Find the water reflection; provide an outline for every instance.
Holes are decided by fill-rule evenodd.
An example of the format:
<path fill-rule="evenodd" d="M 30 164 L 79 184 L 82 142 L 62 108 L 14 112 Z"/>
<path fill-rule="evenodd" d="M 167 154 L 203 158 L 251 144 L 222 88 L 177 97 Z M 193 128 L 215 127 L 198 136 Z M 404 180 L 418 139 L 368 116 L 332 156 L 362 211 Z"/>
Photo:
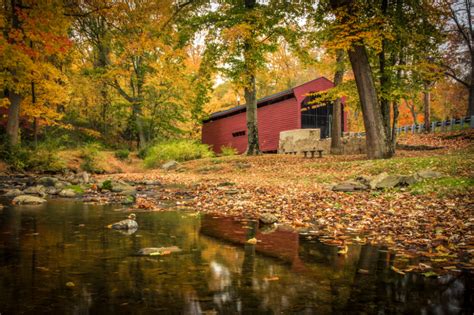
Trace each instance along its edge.
<path fill-rule="evenodd" d="M 438 279 L 426 278 L 417 274 L 397 275 L 389 269 L 394 258 L 388 252 L 369 246 L 350 246 L 347 257 L 337 255 L 337 249 L 313 240 L 309 241 L 288 230 L 279 228 L 272 231 L 261 231 L 257 223 L 210 216 L 199 217 L 178 212 L 142 213 L 138 215 L 139 230 L 129 235 L 124 235 L 105 228 L 107 224 L 123 217 L 123 213 L 111 206 L 97 206 L 58 200 L 36 207 L 8 207 L 0 215 L 0 314 L 30 313 L 68 313 L 78 314 L 101 313 L 132 313 L 136 314 L 163 313 L 205 314 L 294 313 L 310 314 L 317 313 L 417 313 L 449 314 L 472 313 L 472 274 L 447 275 Z M 164 256 L 138 257 L 134 255 L 140 248 L 178 246 L 183 252 Z M 246 240 L 254 237 L 261 241 L 254 246 L 246 244 Z"/>

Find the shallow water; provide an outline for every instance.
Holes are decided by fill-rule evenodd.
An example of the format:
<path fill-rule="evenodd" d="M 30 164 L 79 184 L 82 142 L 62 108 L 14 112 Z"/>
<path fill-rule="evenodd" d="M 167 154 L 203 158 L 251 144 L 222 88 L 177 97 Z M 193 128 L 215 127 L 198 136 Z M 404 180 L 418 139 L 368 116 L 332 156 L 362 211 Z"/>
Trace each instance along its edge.
<path fill-rule="evenodd" d="M 122 219 L 127 215 L 116 206 L 102 206 L 62 200 L 51 200 L 46 205 L 9 207 L 0 211 L 0 314 L 32 313 L 65 314 L 148 314 L 152 313 L 181 314 L 289 314 L 365 313 L 386 314 L 396 313 L 425 314 L 473 314 L 472 275 L 467 273 L 448 275 L 438 278 L 428 278 L 415 274 L 399 275 L 390 270 L 393 256 L 379 248 L 368 246 L 350 246 L 347 257 L 337 255 L 337 248 L 328 246 L 286 230 L 260 230 L 257 223 L 174 211 L 137 214 L 139 226 L 137 233 L 128 236 L 104 227 L 109 224 Z M 183 252 L 163 256 L 141 257 L 134 255 L 141 247 L 179 246 Z M 253 237 L 261 241 L 255 246 L 245 244 L 246 240 Z M 369 274 L 358 273 L 359 268 L 368 270 Z"/>

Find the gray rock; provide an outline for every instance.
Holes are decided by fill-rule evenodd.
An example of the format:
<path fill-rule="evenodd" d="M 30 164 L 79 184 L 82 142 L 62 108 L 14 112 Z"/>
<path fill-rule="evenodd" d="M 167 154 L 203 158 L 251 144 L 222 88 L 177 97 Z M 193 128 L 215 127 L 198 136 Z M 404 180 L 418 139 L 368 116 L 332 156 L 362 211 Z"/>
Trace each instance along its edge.
<path fill-rule="evenodd" d="M 149 186 L 160 186 L 161 184 L 161 182 L 157 180 L 145 180 L 141 182 L 141 184 Z"/>
<path fill-rule="evenodd" d="M 71 189 L 64 189 L 59 192 L 59 196 L 67 198 L 73 198 L 77 196 L 75 195 L 77 195 L 75 191 Z"/>
<path fill-rule="evenodd" d="M 247 169 L 251 168 L 251 164 L 244 162 L 236 162 L 235 164 L 236 168 L 241 169 Z"/>
<path fill-rule="evenodd" d="M 372 177 L 365 175 L 361 175 L 357 177 L 356 180 L 357 181 L 366 186 L 370 186 L 370 183 L 372 179 Z"/>
<path fill-rule="evenodd" d="M 162 169 L 167 171 L 170 170 L 176 169 L 178 167 L 179 163 L 173 160 L 170 161 L 169 161 L 165 163 L 161 166 Z"/>
<path fill-rule="evenodd" d="M 45 202 L 46 202 L 46 200 L 42 198 L 36 196 L 28 195 L 20 195 L 16 197 L 12 200 L 13 205 L 14 204 L 41 204 Z"/>
<path fill-rule="evenodd" d="M 421 179 L 431 179 L 440 178 L 444 176 L 442 173 L 430 170 L 423 170 L 416 173 L 416 176 Z"/>
<path fill-rule="evenodd" d="M 259 217 L 259 221 L 263 223 L 264 224 L 273 224 L 277 222 L 278 220 L 278 218 L 274 215 L 270 213 L 262 213 Z"/>
<path fill-rule="evenodd" d="M 115 192 L 120 192 L 132 190 L 135 190 L 134 187 L 122 181 L 112 181 L 112 191 Z"/>
<path fill-rule="evenodd" d="M 375 188 L 378 189 L 392 188 L 399 185 L 400 183 L 400 176 L 396 175 L 389 175 L 381 179 L 375 184 Z"/>
<path fill-rule="evenodd" d="M 80 177 L 80 181 L 85 184 L 88 184 L 90 180 L 90 175 L 85 171 L 77 175 Z"/>
<path fill-rule="evenodd" d="M 20 195 L 23 194 L 21 190 L 17 189 L 11 189 L 7 191 L 3 196 L 8 197 L 15 197 Z"/>
<path fill-rule="evenodd" d="M 47 187 L 54 186 L 55 186 L 55 184 L 59 182 L 59 179 L 58 179 L 54 177 L 42 177 L 36 182 L 39 184 Z"/>
<path fill-rule="evenodd" d="M 233 189 L 229 189 L 231 190 L 227 190 L 226 189 L 225 194 L 230 195 L 235 195 L 239 193 L 239 190 Z"/>
<path fill-rule="evenodd" d="M 54 187 L 59 190 L 61 190 L 65 187 L 70 185 L 70 183 L 61 181 L 60 181 L 56 183 L 55 183 Z"/>
<path fill-rule="evenodd" d="M 134 188 L 129 189 L 125 190 L 124 190 L 119 193 L 120 195 L 127 196 L 136 196 L 137 192 Z"/>
<path fill-rule="evenodd" d="M 415 175 L 401 175 L 399 185 L 403 186 L 407 186 L 412 185 L 418 182 L 419 180 L 417 176 Z"/>
<path fill-rule="evenodd" d="M 26 188 L 23 192 L 24 194 L 35 195 L 42 197 L 46 196 L 46 191 L 45 187 L 41 185 L 36 185 L 38 186 L 33 186 Z"/>
<path fill-rule="evenodd" d="M 359 190 L 367 190 L 368 188 L 368 186 L 356 181 L 347 181 L 333 186 L 332 190 L 334 191 L 338 191 L 347 192 Z"/>
<path fill-rule="evenodd" d="M 58 194 L 60 190 L 59 190 L 54 187 L 47 187 L 45 192 L 47 193 L 45 194 L 52 195 L 56 195 Z"/>

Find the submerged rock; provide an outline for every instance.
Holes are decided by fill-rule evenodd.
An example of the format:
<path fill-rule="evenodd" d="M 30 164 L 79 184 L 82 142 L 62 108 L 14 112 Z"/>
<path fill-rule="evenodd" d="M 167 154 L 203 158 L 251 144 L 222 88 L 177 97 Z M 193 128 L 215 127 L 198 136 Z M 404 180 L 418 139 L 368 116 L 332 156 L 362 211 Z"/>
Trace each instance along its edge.
<path fill-rule="evenodd" d="M 46 200 L 42 198 L 36 196 L 28 195 L 20 195 L 16 197 L 12 200 L 13 205 L 14 204 L 41 204 L 45 202 L 46 202 Z"/>
<path fill-rule="evenodd" d="M 143 248 L 139 250 L 137 254 L 143 256 L 164 255 L 172 253 L 180 252 L 182 251 L 179 247 L 175 246 L 172 246 L 168 247 L 162 247 L 154 248 L 156 247 Z"/>

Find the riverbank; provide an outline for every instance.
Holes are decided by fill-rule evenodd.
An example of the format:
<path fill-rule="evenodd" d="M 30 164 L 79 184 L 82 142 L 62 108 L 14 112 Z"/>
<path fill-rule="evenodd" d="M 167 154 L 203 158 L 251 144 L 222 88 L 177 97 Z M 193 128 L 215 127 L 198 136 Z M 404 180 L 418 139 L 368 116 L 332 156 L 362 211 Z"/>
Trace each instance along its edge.
<path fill-rule="evenodd" d="M 81 193 L 84 201 L 96 203 L 119 202 L 129 205 L 131 211 L 160 211 L 169 207 L 190 209 L 194 211 L 247 218 L 294 227 L 300 232 L 319 239 L 326 244 L 339 246 L 343 256 L 345 247 L 354 244 L 374 244 L 386 246 L 387 250 L 395 252 L 401 260 L 397 270 L 410 270 L 414 268 L 406 258 L 421 257 L 425 267 L 415 266 L 422 269 L 435 264 L 441 269 L 473 268 L 474 238 L 472 226 L 474 222 L 472 197 L 474 182 L 472 132 L 443 135 L 418 135 L 401 139 L 402 149 L 397 151 L 397 156 L 389 160 L 367 160 L 363 155 L 343 156 L 325 156 L 320 159 L 307 159 L 299 156 L 267 155 L 253 157 L 237 156 L 211 158 L 180 163 L 172 170 L 150 170 L 143 172 L 101 175 L 94 176 Z M 354 180 L 359 177 L 376 177 L 384 173 L 390 176 L 417 177 L 416 182 L 389 188 L 359 189 L 347 192 L 333 190 L 335 185 Z M 429 172 L 437 174 L 434 178 L 417 178 L 419 172 Z M 79 185 L 80 183 L 70 180 L 70 184 Z M 104 185 L 109 179 L 112 186 Z"/>

